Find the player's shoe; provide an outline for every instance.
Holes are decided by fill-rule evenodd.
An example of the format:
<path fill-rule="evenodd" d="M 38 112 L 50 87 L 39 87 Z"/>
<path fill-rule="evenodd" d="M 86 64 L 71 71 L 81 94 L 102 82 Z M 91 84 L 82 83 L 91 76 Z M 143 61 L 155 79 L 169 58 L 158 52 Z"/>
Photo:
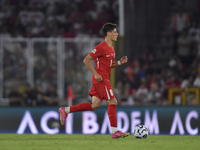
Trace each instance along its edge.
<path fill-rule="evenodd" d="M 60 115 L 60 119 L 61 125 L 64 125 L 65 123 L 65 121 L 68 115 L 65 111 L 65 107 L 60 107 L 59 109 Z"/>
<path fill-rule="evenodd" d="M 112 135 L 113 140 L 114 139 L 119 138 L 124 138 L 130 135 L 130 133 L 124 133 L 118 130 L 119 131 L 117 131 L 113 134 Z"/>

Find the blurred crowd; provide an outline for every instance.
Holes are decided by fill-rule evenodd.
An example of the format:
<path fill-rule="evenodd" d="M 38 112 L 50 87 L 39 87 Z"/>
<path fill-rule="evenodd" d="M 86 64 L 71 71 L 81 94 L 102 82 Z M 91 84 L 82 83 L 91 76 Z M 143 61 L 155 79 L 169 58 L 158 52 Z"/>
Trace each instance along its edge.
<path fill-rule="evenodd" d="M 9 94 L 8 96 L 10 100 L 9 102 L 10 106 L 58 106 L 60 99 L 59 99 L 56 91 L 53 85 L 50 85 L 47 90 L 48 91 L 44 92 L 43 87 L 39 85 L 39 86 L 36 87 L 36 89 L 32 89 L 30 85 L 28 83 L 20 87 L 16 85 L 14 85 L 12 90 Z"/>
<path fill-rule="evenodd" d="M 100 30 L 103 24 L 107 22 L 118 22 L 118 0 L 92 0 L 94 1 L 86 0 L 0 0 L 0 38 L 6 38 L 13 37 L 17 38 L 28 37 L 62 37 L 66 38 L 81 37 L 102 37 Z"/>
<path fill-rule="evenodd" d="M 16 39 L 45 37 L 46 38 L 81 38 L 102 37 L 101 26 L 107 22 L 118 22 L 118 0 L 92 0 L 94 1 L 86 0 L 0 0 L 0 38 L 8 38 L 12 37 Z M 64 75 L 65 81 L 64 86 L 64 96 L 66 97 L 68 93 L 67 89 L 68 85 L 72 85 L 73 91 L 77 98 L 86 98 L 88 90 L 88 82 L 90 82 L 86 69 L 82 63 L 83 58 L 91 51 L 91 45 L 89 41 L 78 45 L 71 42 L 65 42 L 64 47 L 64 54 L 58 54 L 58 42 L 53 40 L 51 41 L 37 41 L 32 44 L 34 56 L 33 61 L 34 70 L 31 73 L 27 67 L 30 61 L 26 58 L 30 55 L 28 50 L 30 47 L 26 41 L 4 41 L 3 44 L 4 55 L 3 60 L 3 97 L 8 98 L 14 84 L 20 87 L 18 88 L 23 88 L 27 81 L 27 71 L 29 75 L 33 73 L 34 87 L 42 86 L 44 92 L 48 91 L 48 86 L 52 85 L 57 91 L 58 65 L 58 57 L 62 55 L 65 65 Z"/>
<path fill-rule="evenodd" d="M 165 41 L 161 55 L 163 55 L 161 59 L 156 55 L 156 51 L 151 47 L 147 47 L 144 54 L 139 56 L 136 54 L 133 59 L 132 57 L 126 67 L 122 67 L 117 70 L 117 80 L 116 85 L 114 91 L 119 102 L 122 105 L 169 105 L 170 93 L 170 89 L 178 89 L 173 94 L 173 100 L 172 104 L 177 105 L 181 105 L 183 99 L 182 95 L 185 90 L 189 88 L 193 88 L 197 89 L 199 94 L 200 84 L 200 7 L 198 10 L 198 7 L 188 12 L 184 9 L 181 5 L 175 12 L 172 16 L 171 22 L 167 25 L 170 27 L 168 32 L 172 35 L 167 34 L 164 38 Z M 198 94 L 194 92 L 186 92 L 186 105 L 199 105 L 199 98 Z M 165 51 L 166 47 L 170 47 L 166 50 L 170 52 L 169 58 Z"/>
<path fill-rule="evenodd" d="M 164 48 L 158 51 L 150 46 L 145 49 L 141 56 L 136 53 L 132 56 L 128 56 L 129 60 L 128 64 L 116 68 L 116 83 L 114 88 L 114 92 L 119 105 L 169 105 L 170 89 L 179 89 L 173 95 L 173 100 L 172 104 L 181 105 L 182 99 L 182 93 L 189 88 L 193 88 L 200 89 L 200 8 L 198 7 L 188 11 L 181 6 L 172 13 L 171 20 L 166 26 L 169 27 L 170 33 L 160 38 Z M 118 23 L 118 0 L 19 0 L 0 0 L 0 38 L 7 38 L 11 37 L 20 38 L 43 37 L 72 38 L 77 37 L 81 38 L 94 37 L 102 37 L 101 28 L 104 23 L 108 22 Z M 58 105 L 60 100 L 57 94 L 58 61 L 57 42 L 36 42 L 33 44 L 34 50 L 34 89 L 26 83 L 27 73 L 26 63 L 28 63 L 27 58 L 28 54 L 27 49 L 28 45 L 24 42 L 12 44 L 4 44 L 4 58 L 3 63 L 4 75 L 4 96 L 9 97 L 11 106 L 53 106 Z M 68 42 L 65 45 L 63 57 L 65 65 L 64 75 L 65 81 L 65 89 L 64 96 L 67 97 L 67 86 L 71 85 L 76 98 L 82 98 L 87 95 L 90 79 L 88 79 L 87 69 L 82 62 L 89 49 L 88 43 L 82 44 L 76 44 Z M 194 92 L 188 92 L 186 95 L 186 105 L 197 105 L 199 100 Z M 162 58 L 158 56 L 157 52 L 161 52 Z"/>

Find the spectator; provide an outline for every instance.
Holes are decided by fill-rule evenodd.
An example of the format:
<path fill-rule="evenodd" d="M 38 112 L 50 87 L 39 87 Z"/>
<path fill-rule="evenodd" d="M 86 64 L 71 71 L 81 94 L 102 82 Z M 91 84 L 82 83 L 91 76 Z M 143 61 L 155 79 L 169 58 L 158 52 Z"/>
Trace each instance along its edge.
<path fill-rule="evenodd" d="M 131 87 L 131 89 L 137 89 L 139 85 L 139 82 L 137 80 L 135 75 L 132 75 L 129 80 Z"/>
<path fill-rule="evenodd" d="M 178 11 L 178 13 L 175 13 L 172 18 L 171 27 L 172 27 L 174 32 L 180 33 L 184 28 L 188 28 L 189 26 L 189 18 L 188 14 L 184 13 L 183 9 L 181 6 Z"/>
<path fill-rule="evenodd" d="M 92 32 L 97 33 L 99 29 L 99 25 L 96 20 L 93 19 L 91 15 L 87 15 L 86 19 L 85 26 L 87 30 L 92 30 Z"/>
<path fill-rule="evenodd" d="M 162 77 L 160 73 L 156 74 L 155 82 L 157 83 L 159 90 L 159 91 L 163 94 L 165 87 L 165 81 L 163 77 Z"/>
<path fill-rule="evenodd" d="M 150 89 L 150 90 L 147 95 L 148 103 L 151 104 L 161 104 L 161 92 L 159 91 L 157 83 L 153 83 L 149 86 L 151 86 Z"/>
<path fill-rule="evenodd" d="M 47 0 L 43 0 L 43 2 L 46 8 L 46 12 L 45 12 L 47 15 L 53 13 L 53 12 L 56 8 L 56 3 L 60 3 L 60 0 L 49 0 L 51 1 Z"/>
<path fill-rule="evenodd" d="M 118 81 L 115 88 L 114 87 L 114 92 L 116 96 L 117 101 L 120 103 L 121 101 L 122 95 L 123 85 L 122 81 Z"/>
<path fill-rule="evenodd" d="M 11 36 L 12 35 L 8 32 L 7 27 L 3 26 L 5 27 L 2 27 L 0 34 L 0 38 L 10 38 Z"/>
<path fill-rule="evenodd" d="M 119 18 L 119 1 L 114 1 L 111 8 L 112 8 L 112 10 L 114 14 L 114 20 L 120 19 Z"/>
<path fill-rule="evenodd" d="M 95 2 L 94 2 L 97 7 L 97 11 L 98 13 L 101 12 L 103 7 L 107 9 L 109 9 L 110 5 L 109 7 L 109 2 L 106 0 L 95 0 Z"/>
<path fill-rule="evenodd" d="M 27 31 L 30 32 L 33 37 L 38 37 L 40 32 L 40 28 L 37 26 L 36 26 L 35 22 L 31 22 L 30 24 L 31 25 L 27 27 Z"/>
<path fill-rule="evenodd" d="M 155 60 L 155 56 L 154 52 L 153 52 L 151 47 L 147 47 L 146 50 L 146 54 L 145 52 L 146 56 L 145 54 L 145 59 L 147 63 L 152 62 Z"/>
<path fill-rule="evenodd" d="M 191 40 L 191 42 L 196 43 L 199 41 L 200 31 L 198 27 L 198 26 L 197 22 L 193 21 L 192 24 L 191 28 L 189 29 L 189 33 L 188 34 Z"/>
<path fill-rule="evenodd" d="M 89 0 L 83 0 L 83 2 L 82 6 L 84 10 L 84 12 L 88 12 L 94 9 L 95 7 L 93 3 L 93 0 L 92 2 Z M 95 10 L 96 10 L 96 9 L 95 8 Z"/>
<path fill-rule="evenodd" d="M 88 18 L 86 17 L 91 16 L 91 17 L 94 21 L 97 17 L 97 14 L 96 5 L 94 4 L 93 3 L 92 10 L 86 12 L 85 17 Z"/>
<path fill-rule="evenodd" d="M 182 92 L 185 92 L 185 89 L 194 87 L 193 84 L 193 77 L 191 76 L 187 77 L 189 76 L 187 74 L 184 78 L 184 79 L 181 84 L 181 88 Z M 188 105 L 192 105 L 196 104 L 195 93 L 191 92 L 186 92 L 186 102 Z"/>
<path fill-rule="evenodd" d="M 79 11 L 78 6 L 75 6 L 73 9 L 72 13 L 71 14 L 70 18 L 72 22 L 73 23 L 74 23 L 79 19 L 84 18 L 83 14 Z"/>
<path fill-rule="evenodd" d="M 38 9 L 34 8 L 33 11 L 32 11 L 29 13 L 28 22 L 32 22 L 33 21 L 37 26 L 41 25 L 44 20 L 45 16 L 43 12 Z"/>
<path fill-rule="evenodd" d="M 77 34 L 82 31 L 80 30 L 85 27 L 84 26 L 83 19 L 79 18 L 78 17 L 74 23 L 73 22 L 73 27 L 75 31 L 76 35 Z"/>
<path fill-rule="evenodd" d="M 74 28 L 72 26 L 70 27 L 69 28 L 63 35 L 64 38 L 74 38 L 76 36 L 74 30 Z"/>
<path fill-rule="evenodd" d="M 171 77 L 170 75 L 166 83 L 165 87 L 165 91 L 167 95 L 168 100 L 169 98 L 169 90 L 173 88 L 176 89 L 180 89 L 180 85 L 181 83 L 177 80 L 175 75 L 171 75 Z M 181 99 L 180 92 L 176 92 L 176 94 L 175 92 L 173 96 L 175 100 L 174 103 L 176 104 L 180 104 L 181 103 Z"/>
<path fill-rule="evenodd" d="M 131 86 L 129 82 L 126 82 L 124 86 L 124 96 L 126 96 L 122 99 L 122 103 L 121 104 L 129 105 L 130 106 L 135 104 L 134 99 L 135 93 L 135 89 L 131 89 Z"/>
<path fill-rule="evenodd" d="M 19 33 L 21 32 L 19 30 L 15 30 L 13 36 L 14 38 L 18 39 L 22 39 L 23 37 L 23 35 Z"/>
<path fill-rule="evenodd" d="M 10 101 L 9 105 L 10 103 L 10 106 L 21 106 L 23 101 L 22 96 L 19 92 L 18 86 L 16 84 L 15 86 L 14 84 L 13 89 L 9 94 L 8 96 L 9 96 Z"/>
<path fill-rule="evenodd" d="M 177 53 L 180 58 L 181 62 L 186 65 L 191 63 L 192 59 L 191 58 L 191 50 L 190 52 L 191 41 L 188 35 L 186 30 L 183 30 L 181 33 L 180 37 L 177 40 L 178 49 Z"/>
<path fill-rule="evenodd" d="M 172 18 L 171 25 L 172 30 L 173 28 L 174 36 L 174 51 L 176 54 L 177 46 L 177 41 L 176 43 L 178 36 L 179 38 L 180 33 L 184 28 L 188 28 L 189 26 L 189 17 L 185 12 L 184 14 L 183 9 L 181 6 L 178 11 L 178 13 L 175 13 Z"/>
<path fill-rule="evenodd" d="M 78 34 L 77 32 L 76 38 L 80 38 L 84 39 L 85 38 L 89 38 L 88 32 L 86 32 L 86 30 L 83 26 L 81 29 L 80 27 Z M 81 43 L 80 42 L 80 44 L 81 44 Z"/>
<path fill-rule="evenodd" d="M 193 86 L 193 77 L 191 76 L 187 77 L 189 76 L 187 75 L 186 74 L 182 82 L 181 83 L 181 89 L 182 91 L 188 88 L 192 88 Z"/>
<path fill-rule="evenodd" d="M 19 13 L 18 16 L 20 20 L 22 25 L 25 26 L 28 24 L 29 14 L 29 13 L 28 9 L 25 5 Z"/>
<path fill-rule="evenodd" d="M 30 85 L 27 83 L 25 86 L 25 92 L 23 94 L 24 101 L 27 106 L 36 106 L 36 98 L 35 91 L 31 89 Z"/>
<path fill-rule="evenodd" d="M 176 79 L 175 75 L 171 75 L 168 79 L 165 86 L 165 90 L 166 88 L 167 90 L 171 88 L 179 88 L 180 86 L 180 82 Z"/>
<path fill-rule="evenodd" d="M 168 64 L 171 69 L 176 69 L 178 65 L 179 61 L 179 60 L 176 55 L 174 55 L 170 57 Z"/>
<path fill-rule="evenodd" d="M 36 105 L 39 106 L 45 106 L 47 103 L 45 98 L 45 94 L 44 94 L 42 86 L 38 86 L 35 95 L 36 93 Z"/>
<path fill-rule="evenodd" d="M 97 18 L 99 26 L 103 26 L 104 24 L 112 19 L 112 16 L 109 11 L 104 5 L 102 9 L 97 15 Z"/>
<path fill-rule="evenodd" d="M 193 86 L 200 89 L 200 72 L 199 72 L 195 79 L 193 83 Z"/>
<path fill-rule="evenodd" d="M 200 69 L 200 55 L 198 55 L 196 59 L 193 61 L 192 66 L 192 68 L 196 71 L 194 72 L 198 71 L 199 73 Z"/>
<path fill-rule="evenodd" d="M 198 50 L 200 47 L 200 37 L 199 39 L 200 33 L 200 28 L 199 30 L 197 22 L 193 21 L 192 23 L 192 27 L 189 29 L 189 33 L 188 33 L 191 40 L 191 48 L 193 57 L 197 56 L 196 55 L 197 52 L 198 54 Z"/>
<path fill-rule="evenodd" d="M 42 0 L 30 0 L 29 3 L 29 7 L 34 8 L 42 8 L 44 5 L 44 1 Z"/>
<path fill-rule="evenodd" d="M 47 101 L 47 105 L 50 106 L 57 106 L 60 100 L 58 97 L 57 92 L 55 90 L 54 86 L 50 85 L 48 88 L 48 89 L 45 95 L 45 100 Z"/>
<path fill-rule="evenodd" d="M 140 104 L 139 105 L 143 104 L 147 104 L 147 98 L 148 90 L 143 82 L 137 90 L 135 94 L 136 100 L 136 104 Z"/>

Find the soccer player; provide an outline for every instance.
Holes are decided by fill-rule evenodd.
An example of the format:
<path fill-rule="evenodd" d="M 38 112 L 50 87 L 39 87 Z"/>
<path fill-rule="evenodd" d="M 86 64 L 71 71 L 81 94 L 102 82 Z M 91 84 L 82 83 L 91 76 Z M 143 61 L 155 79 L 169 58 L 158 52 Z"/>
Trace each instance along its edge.
<path fill-rule="evenodd" d="M 110 77 L 111 69 L 119 65 L 127 63 L 128 58 L 127 57 L 127 56 L 122 57 L 119 61 L 115 62 L 114 61 L 115 55 L 115 51 L 112 45 L 112 41 L 117 41 L 118 34 L 117 29 L 117 24 L 107 23 L 102 27 L 102 31 L 105 37 L 105 40 L 101 43 L 96 46 L 84 59 L 83 61 L 87 67 L 93 74 L 92 78 L 92 82 L 93 86 L 90 91 L 89 94 L 92 98 L 92 102 L 82 103 L 69 107 L 59 107 L 61 124 L 64 125 L 67 117 L 69 113 L 71 113 L 81 111 L 90 111 L 97 110 L 98 108 L 101 104 L 103 100 L 106 100 L 108 104 L 108 115 L 110 122 L 112 133 L 112 138 L 116 138 L 125 137 L 131 134 L 129 133 L 122 133 L 124 132 L 118 130 L 117 127 L 117 118 L 116 113 L 117 101 L 110 83 Z M 93 58 L 95 61 L 95 63 L 96 71 L 93 67 L 91 61 Z"/>

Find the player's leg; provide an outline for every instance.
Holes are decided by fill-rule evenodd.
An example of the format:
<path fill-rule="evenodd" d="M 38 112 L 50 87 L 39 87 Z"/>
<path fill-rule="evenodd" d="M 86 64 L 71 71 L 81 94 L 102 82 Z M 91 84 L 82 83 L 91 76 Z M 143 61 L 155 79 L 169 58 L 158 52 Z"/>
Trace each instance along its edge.
<path fill-rule="evenodd" d="M 88 102 L 82 103 L 69 107 L 61 107 L 59 108 L 60 114 L 60 120 L 62 125 L 66 124 L 65 123 L 65 121 L 69 113 L 71 113 L 81 111 L 88 111 L 97 110 L 100 105 L 101 105 L 101 101 L 98 97 L 94 96 L 92 96 L 92 102 Z"/>
<path fill-rule="evenodd" d="M 92 96 L 92 110 L 97 110 L 101 104 L 102 102 L 98 97 L 94 96 Z"/>
<path fill-rule="evenodd" d="M 110 122 L 112 133 L 112 134 L 116 132 L 118 130 L 117 127 L 117 118 L 116 113 L 117 101 L 114 97 L 114 99 L 107 100 L 108 106 L 108 115 Z"/>
<path fill-rule="evenodd" d="M 125 137 L 131 134 L 129 133 L 124 133 L 118 130 L 117 125 L 117 117 L 116 113 L 117 101 L 114 97 L 113 99 L 107 100 L 108 104 L 108 115 L 110 122 L 112 133 L 112 138 L 118 138 Z"/>
<path fill-rule="evenodd" d="M 88 111 L 97 110 L 100 105 L 101 105 L 101 101 L 98 97 L 94 96 L 92 96 L 92 102 L 88 102 L 82 103 L 69 107 L 65 107 L 65 112 L 69 114 L 70 113 L 76 112 L 79 111 Z"/>

